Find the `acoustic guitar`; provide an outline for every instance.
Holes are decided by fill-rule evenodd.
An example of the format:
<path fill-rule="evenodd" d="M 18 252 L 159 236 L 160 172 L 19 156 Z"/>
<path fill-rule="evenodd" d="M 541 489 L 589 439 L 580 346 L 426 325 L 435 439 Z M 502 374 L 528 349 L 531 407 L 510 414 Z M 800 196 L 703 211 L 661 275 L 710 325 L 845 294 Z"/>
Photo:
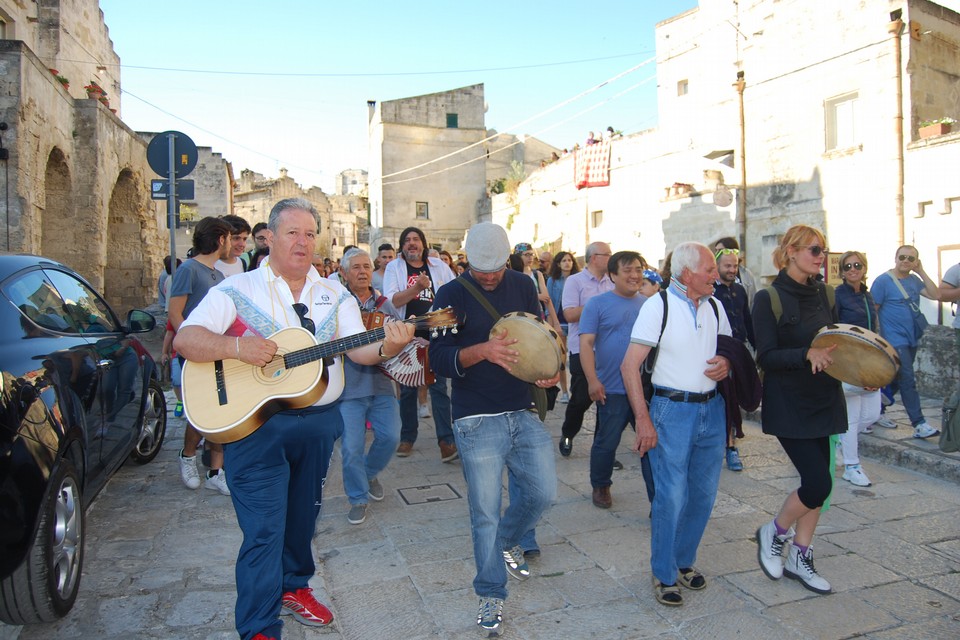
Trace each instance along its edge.
<path fill-rule="evenodd" d="M 383 340 L 386 330 L 382 327 L 318 345 L 313 334 L 299 326 L 280 330 L 267 338 L 277 343 L 278 349 L 272 361 L 263 367 L 255 367 L 234 358 L 209 362 L 186 362 L 182 372 L 182 395 L 187 420 L 209 441 L 219 443 L 235 442 L 252 433 L 278 411 L 333 403 L 343 391 L 344 381 L 341 356 L 348 351 Z M 435 333 L 449 329 L 456 331 L 457 320 L 452 308 L 445 308 L 405 321 L 416 325 L 418 329 L 431 329 Z"/>

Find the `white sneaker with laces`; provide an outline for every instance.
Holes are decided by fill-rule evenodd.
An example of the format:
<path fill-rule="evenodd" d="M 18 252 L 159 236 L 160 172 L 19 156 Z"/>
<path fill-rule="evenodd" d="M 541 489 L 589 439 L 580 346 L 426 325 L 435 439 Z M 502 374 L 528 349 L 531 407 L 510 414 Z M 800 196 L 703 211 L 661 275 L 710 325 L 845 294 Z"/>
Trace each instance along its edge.
<path fill-rule="evenodd" d="M 216 475 L 207 477 L 204 484 L 207 489 L 218 491 L 225 496 L 230 496 L 231 494 L 227 484 L 225 471 L 223 469 L 219 469 Z"/>
<path fill-rule="evenodd" d="M 771 520 L 757 530 L 756 536 L 758 547 L 758 559 L 762 569 L 769 578 L 776 580 L 782 577 L 784 570 L 783 547 L 795 534 L 792 526 L 784 535 L 777 535 L 775 522 Z"/>
<path fill-rule="evenodd" d="M 913 438 L 924 439 L 938 435 L 940 431 L 932 427 L 925 421 L 924 421 L 915 426 Z"/>
<path fill-rule="evenodd" d="M 889 429 L 896 429 L 898 426 L 898 424 L 892 420 L 888 418 L 881 416 L 874 424 L 881 427 Z"/>
<path fill-rule="evenodd" d="M 200 486 L 200 479 L 196 464 L 196 456 L 186 457 L 183 456 L 183 451 L 181 448 L 178 458 L 181 478 L 186 487 L 190 489 L 198 489 Z"/>
<path fill-rule="evenodd" d="M 427 418 L 431 417 L 431 413 L 428 404 L 420 404 L 419 407 L 419 418 Z"/>
<path fill-rule="evenodd" d="M 857 486 L 864 487 L 872 486 L 869 479 L 865 474 L 859 464 L 854 465 L 847 465 L 841 478 Z"/>

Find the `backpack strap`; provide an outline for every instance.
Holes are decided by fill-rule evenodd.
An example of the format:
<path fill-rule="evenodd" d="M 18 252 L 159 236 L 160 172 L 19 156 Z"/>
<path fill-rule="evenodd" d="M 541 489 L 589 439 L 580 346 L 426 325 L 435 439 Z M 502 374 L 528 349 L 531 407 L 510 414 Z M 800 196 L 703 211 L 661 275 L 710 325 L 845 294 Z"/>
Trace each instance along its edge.
<path fill-rule="evenodd" d="M 774 317 L 778 325 L 783 311 L 782 303 L 777 289 L 773 285 L 769 285 L 764 288 L 768 293 L 770 299 L 771 307 Z"/>

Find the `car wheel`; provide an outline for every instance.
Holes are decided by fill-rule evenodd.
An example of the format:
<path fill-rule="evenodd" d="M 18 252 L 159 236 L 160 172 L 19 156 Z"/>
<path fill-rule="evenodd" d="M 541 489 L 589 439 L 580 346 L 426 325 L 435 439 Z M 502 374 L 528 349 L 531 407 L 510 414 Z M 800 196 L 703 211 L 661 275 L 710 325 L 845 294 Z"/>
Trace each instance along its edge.
<path fill-rule="evenodd" d="M 165 395 L 159 383 L 155 380 L 151 379 L 148 387 L 142 423 L 136 446 L 131 453 L 131 457 L 137 464 L 145 464 L 153 460 L 159 453 L 163 443 L 167 424 L 167 408 Z"/>
<path fill-rule="evenodd" d="M 77 596 L 82 570 L 85 527 L 80 486 L 75 468 L 69 461 L 64 459 L 59 464 L 50 481 L 51 491 L 43 504 L 37 533 L 29 553 L 22 564 L 9 576 L 0 582 L 0 619 L 9 624 L 23 624 L 54 621 L 66 615 L 72 607 Z"/>

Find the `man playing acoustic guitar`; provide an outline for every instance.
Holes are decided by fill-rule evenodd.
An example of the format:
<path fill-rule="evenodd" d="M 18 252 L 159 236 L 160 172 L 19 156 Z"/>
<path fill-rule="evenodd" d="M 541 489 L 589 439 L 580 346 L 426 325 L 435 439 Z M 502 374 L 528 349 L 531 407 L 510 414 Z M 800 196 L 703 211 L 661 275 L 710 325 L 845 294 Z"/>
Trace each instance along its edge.
<path fill-rule="evenodd" d="M 316 570 L 310 546 L 321 505 L 322 489 L 335 440 L 341 435 L 343 427 L 338 406 L 325 392 L 316 405 L 276 412 L 250 434 L 224 446 L 225 466 L 229 468 L 228 484 L 243 538 L 236 565 L 237 597 L 235 616 L 237 630 L 243 640 L 279 638 L 282 625 L 278 615 L 292 615 L 303 624 L 321 627 L 332 622 L 333 614 L 315 599 L 307 583 Z M 231 277 L 211 290 L 180 328 L 174 346 L 190 362 L 215 363 L 224 381 L 208 403 L 224 405 L 249 394 L 225 378 L 244 363 L 265 375 L 278 365 L 278 343 L 268 338 L 286 327 L 304 327 L 321 343 L 364 332 L 357 301 L 339 283 L 321 277 L 311 265 L 320 223 L 316 209 L 302 198 L 280 200 L 271 211 L 268 223 L 270 256 L 261 268 Z M 372 365 L 396 355 L 412 338 L 415 326 L 398 322 L 384 326 L 385 339 L 348 352 L 347 356 L 357 364 Z M 329 389 L 343 384 L 341 364 L 335 360 L 324 372 Z"/>

